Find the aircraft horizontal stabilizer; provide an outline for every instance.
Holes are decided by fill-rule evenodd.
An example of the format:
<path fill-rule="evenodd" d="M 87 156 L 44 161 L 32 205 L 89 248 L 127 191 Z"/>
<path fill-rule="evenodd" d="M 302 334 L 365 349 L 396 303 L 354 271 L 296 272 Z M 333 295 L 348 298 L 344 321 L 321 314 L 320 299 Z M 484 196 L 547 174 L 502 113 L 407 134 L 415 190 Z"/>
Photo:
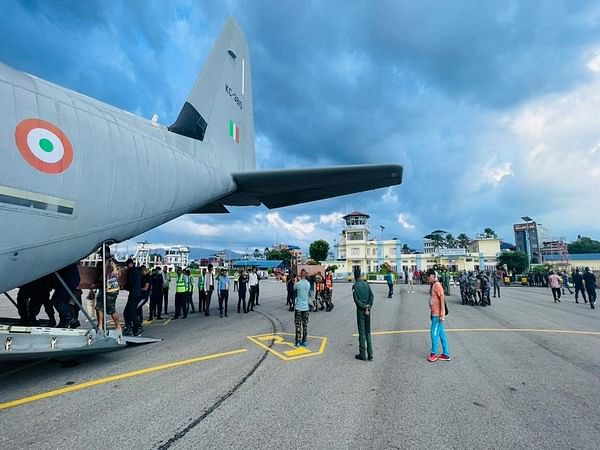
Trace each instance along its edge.
<path fill-rule="evenodd" d="M 403 167 L 399 165 L 387 164 L 385 165 L 367 165 L 339 166 L 309 169 L 285 169 L 236 173 L 232 175 L 238 187 L 237 191 L 220 200 L 221 205 L 246 206 L 263 204 L 270 209 L 292 205 L 391 186 L 400 184 L 402 180 Z"/>

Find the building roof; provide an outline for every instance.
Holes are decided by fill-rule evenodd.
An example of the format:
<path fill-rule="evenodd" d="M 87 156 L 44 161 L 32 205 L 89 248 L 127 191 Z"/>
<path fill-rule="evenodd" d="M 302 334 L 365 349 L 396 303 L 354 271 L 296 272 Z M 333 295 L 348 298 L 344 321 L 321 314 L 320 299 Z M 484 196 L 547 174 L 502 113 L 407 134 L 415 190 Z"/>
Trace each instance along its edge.
<path fill-rule="evenodd" d="M 346 219 L 347 217 L 354 216 L 364 216 L 368 218 L 370 218 L 371 217 L 367 214 L 356 211 L 354 211 L 350 213 L 343 217 L 343 219 Z"/>
<path fill-rule="evenodd" d="M 430 239 L 435 235 L 449 234 L 449 233 L 443 230 L 434 230 L 432 233 L 427 235 L 422 238 L 426 239 Z"/>
<path fill-rule="evenodd" d="M 283 260 L 240 260 L 232 262 L 233 267 L 256 267 L 260 269 L 278 268 L 283 264 Z"/>
<path fill-rule="evenodd" d="M 586 253 L 584 254 L 569 254 L 567 258 L 573 261 L 590 260 L 600 260 L 600 253 Z M 561 261 L 561 254 L 550 254 L 544 256 L 544 261 Z"/>

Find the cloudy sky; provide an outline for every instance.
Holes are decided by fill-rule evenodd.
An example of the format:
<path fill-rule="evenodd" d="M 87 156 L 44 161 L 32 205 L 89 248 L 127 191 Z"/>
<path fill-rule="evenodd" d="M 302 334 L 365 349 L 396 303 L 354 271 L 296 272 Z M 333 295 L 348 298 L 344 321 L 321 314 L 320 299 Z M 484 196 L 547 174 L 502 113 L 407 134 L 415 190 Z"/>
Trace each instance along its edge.
<path fill-rule="evenodd" d="M 385 235 L 420 249 L 422 236 L 437 228 L 472 235 L 492 226 L 507 242 L 513 242 L 512 224 L 525 214 L 544 224 L 552 235 L 575 239 L 578 234 L 600 237 L 600 3 L 580 1 L 311 1 L 272 0 L 182 1 L 24 1 L 1 0 L 0 62 L 148 118 L 157 112 L 162 123 L 172 124 L 227 17 L 234 15 L 248 38 L 252 60 L 257 160 L 259 168 L 284 168 L 363 163 L 398 163 L 404 165 L 404 180 L 398 187 L 275 210 L 263 208 L 233 208 L 230 215 L 182 217 L 142 236 L 155 244 L 181 243 L 212 248 L 254 249 L 282 242 L 305 246 L 321 237 L 332 242 L 341 230 L 341 216 L 356 209 L 371 215 L 371 231 L 379 238 L 379 225 L 385 225 Z"/>

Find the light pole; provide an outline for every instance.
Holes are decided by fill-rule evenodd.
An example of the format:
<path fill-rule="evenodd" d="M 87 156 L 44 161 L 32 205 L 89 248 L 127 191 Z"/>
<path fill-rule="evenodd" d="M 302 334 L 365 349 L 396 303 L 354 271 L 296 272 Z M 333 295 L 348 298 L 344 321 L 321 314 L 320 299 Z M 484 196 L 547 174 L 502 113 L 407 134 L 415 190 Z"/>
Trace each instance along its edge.
<path fill-rule="evenodd" d="M 526 225 L 526 250 L 528 258 L 528 272 L 529 274 L 531 263 L 531 247 L 529 229 L 529 223 L 531 223 L 534 221 L 528 216 L 522 216 L 521 219 L 525 221 Z"/>
<path fill-rule="evenodd" d="M 381 250 L 380 263 L 378 264 L 382 265 L 384 260 L 384 245 L 383 234 L 385 227 L 382 225 L 380 225 L 381 231 Z"/>

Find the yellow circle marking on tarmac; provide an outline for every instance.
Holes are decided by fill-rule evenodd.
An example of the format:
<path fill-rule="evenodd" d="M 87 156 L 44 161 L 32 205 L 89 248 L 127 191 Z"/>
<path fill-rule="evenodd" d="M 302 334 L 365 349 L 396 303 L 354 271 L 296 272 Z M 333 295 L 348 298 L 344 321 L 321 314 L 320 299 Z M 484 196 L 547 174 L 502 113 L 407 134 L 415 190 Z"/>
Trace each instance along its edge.
<path fill-rule="evenodd" d="M 29 403 L 45 399 L 88 388 L 99 385 L 164 370 L 227 356 L 239 354 L 247 351 L 247 349 L 235 350 L 182 360 L 116 375 L 97 379 L 45 392 L 31 396 L 11 401 L 0 403 L 0 410 L 2 410 Z"/>
<path fill-rule="evenodd" d="M 445 329 L 446 332 L 511 332 L 534 333 L 551 333 L 566 334 L 585 335 L 600 336 L 600 332 L 592 331 L 567 330 L 545 329 L 516 328 L 457 328 L 453 329 Z M 431 329 L 414 329 L 412 330 L 396 330 L 372 332 L 372 336 L 403 334 L 429 333 Z M 354 334 L 353 336 L 358 336 L 358 334 Z"/>

